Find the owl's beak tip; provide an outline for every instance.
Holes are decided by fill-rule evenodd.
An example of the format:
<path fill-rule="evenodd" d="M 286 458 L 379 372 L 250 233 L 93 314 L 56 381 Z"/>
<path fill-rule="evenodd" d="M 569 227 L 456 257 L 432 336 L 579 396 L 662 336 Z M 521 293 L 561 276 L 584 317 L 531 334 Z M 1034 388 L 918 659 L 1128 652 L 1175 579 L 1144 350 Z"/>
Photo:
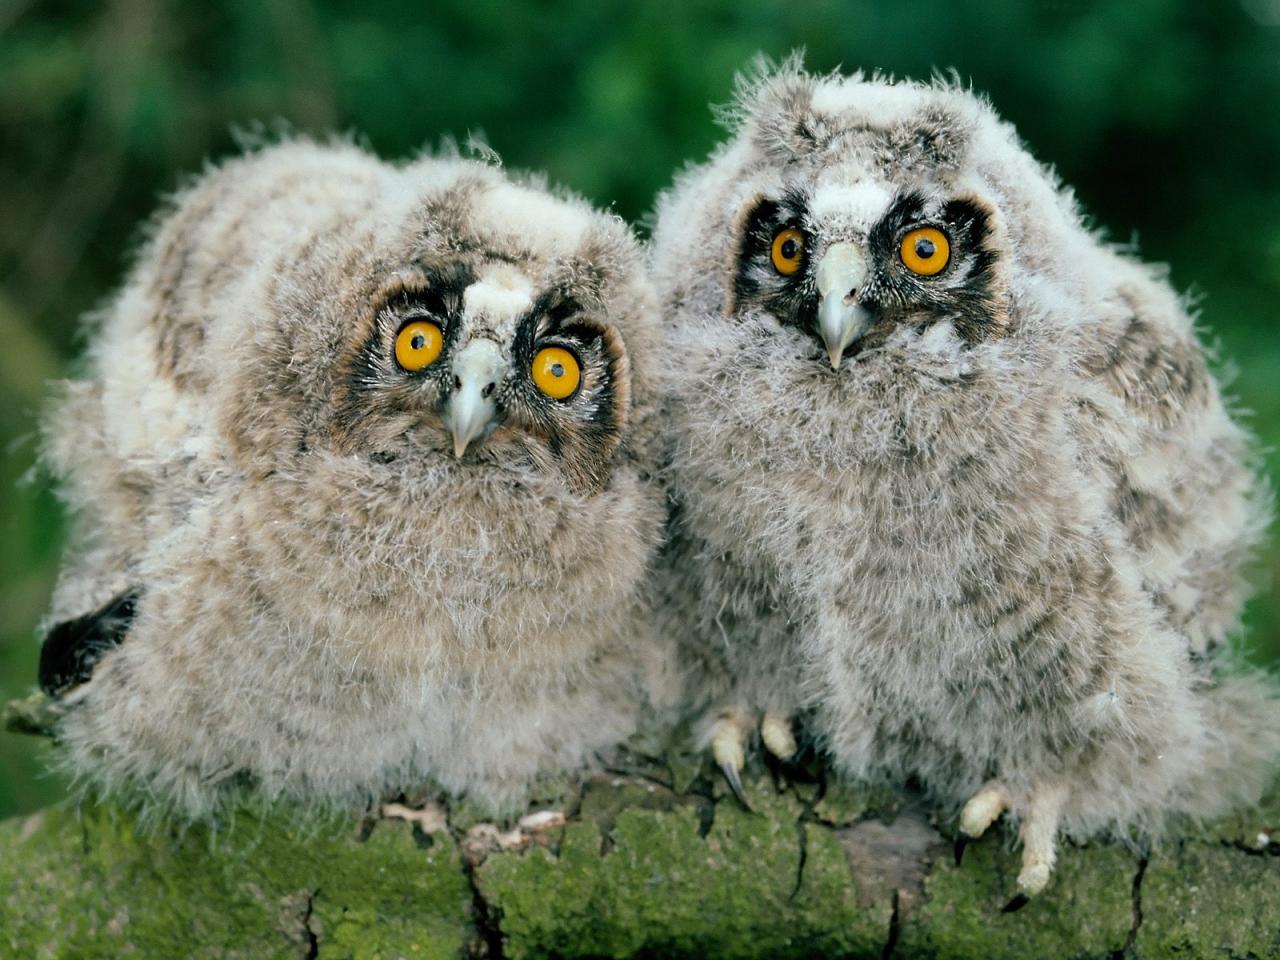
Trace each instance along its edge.
<path fill-rule="evenodd" d="M 870 317 L 866 309 L 856 302 L 845 302 L 841 297 L 823 297 L 819 307 L 819 330 L 833 370 L 839 370 L 846 351 L 863 336 L 870 324 Z"/>
<path fill-rule="evenodd" d="M 504 365 L 498 346 L 487 339 L 471 342 L 461 351 L 454 365 L 456 386 L 449 400 L 444 423 L 452 437 L 455 460 L 460 460 L 473 443 L 482 439 L 492 428 L 498 412 L 492 395 L 503 374 Z"/>
<path fill-rule="evenodd" d="M 481 439 L 491 427 L 495 416 L 494 406 L 490 401 L 465 393 L 455 398 L 446 421 L 447 426 L 451 433 L 453 454 L 456 460 L 461 460 L 473 443 Z"/>
<path fill-rule="evenodd" d="M 856 293 L 865 281 L 868 274 L 866 259 L 862 251 L 852 243 L 842 242 L 832 245 L 818 265 L 816 279 L 819 294 L 818 317 L 818 330 L 826 347 L 833 370 L 839 370 L 845 350 L 865 333 L 870 323 L 868 311 L 856 299 Z"/>

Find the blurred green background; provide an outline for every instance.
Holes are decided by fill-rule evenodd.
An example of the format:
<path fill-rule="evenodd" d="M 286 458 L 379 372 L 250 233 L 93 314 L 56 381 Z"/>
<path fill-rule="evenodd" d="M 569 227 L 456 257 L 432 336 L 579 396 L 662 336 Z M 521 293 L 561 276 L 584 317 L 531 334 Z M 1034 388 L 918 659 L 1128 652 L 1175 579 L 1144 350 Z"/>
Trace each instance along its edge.
<path fill-rule="evenodd" d="M 1146 258 L 1170 263 L 1176 285 L 1199 294 L 1204 322 L 1237 375 L 1234 390 L 1266 446 L 1270 476 L 1280 475 L 1280 338 L 1280 0 L 1128 0 L 1124 2 L 903 0 L 874 4 L 866 0 L 583 3 L 488 0 L 240 0 L 200 4 L 133 0 L 39 3 L 0 0 L 0 450 L 0 699 L 26 694 L 34 683 L 38 621 L 46 605 L 65 525 L 46 478 L 33 474 L 35 418 L 49 379 L 61 376 L 79 349 L 77 317 L 101 301 L 121 277 L 141 220 L 182 176 L 235 149 L 231 128 L 281 119 L 299 130 L 355 130 L 385 157 L 403 156 L 444 135 L 481 131 L 512 167 L 536 168 L 635 221 L 683 162 L 704 156 L 720 136 L 707 106 L 728 99 L 734 74 L 759 50 L 777 58 L 802 45 L 812 69 L 865 68 L 921 77 L 952 68 L 990 96 L 1042 159 L 1054 163 L 1114 240 L 1137 239 Z M 61 796 L 63 784 L 43 773 L 46 746 L 0 732 L 0 817 L 32 809 Z M 1247 639 L 1250 658 L 1268 665 L 1280 661 L 1280 600 L 1272 593 L 1280 550 L 1271 544 L 1262 559 Z"/>

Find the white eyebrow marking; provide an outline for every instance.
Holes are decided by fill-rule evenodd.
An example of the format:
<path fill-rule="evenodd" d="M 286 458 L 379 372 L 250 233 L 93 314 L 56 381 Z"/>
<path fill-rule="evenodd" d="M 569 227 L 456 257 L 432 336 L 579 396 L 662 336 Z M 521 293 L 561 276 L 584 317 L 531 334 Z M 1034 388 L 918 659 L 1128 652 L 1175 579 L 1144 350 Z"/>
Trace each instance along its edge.
<path fill-rule="evenodd" d="M 809 206 L 809 214 L 815 224 L 830 225 L 865 233 L 884 216 L 892 200 L 892 193 L 882 184 L 873 180 L 862 180 L 852 184 L 827 184 L 819 187 L 812 195 Z"/>
<path fill-rule="evenodd" d="M 474 282 L 467 287 L 463 294 L 463 307 L 468 329 L 474 332 L 493 332 L 501 342 L 508 342 L 514 335 L 516 321 L 532 308 L 534 291 L 531 281 L 521 272 L 505 265 L 498 265 L 486 271 Z"/>

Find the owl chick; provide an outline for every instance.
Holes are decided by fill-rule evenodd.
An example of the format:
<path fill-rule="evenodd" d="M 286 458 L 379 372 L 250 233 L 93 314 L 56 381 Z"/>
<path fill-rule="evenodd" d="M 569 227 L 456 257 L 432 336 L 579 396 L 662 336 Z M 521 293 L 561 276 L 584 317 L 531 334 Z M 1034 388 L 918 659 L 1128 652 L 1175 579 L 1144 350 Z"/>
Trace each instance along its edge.
<path fill-rule="evenodd" d="M 233 779 L 308 802 L 359 803 L 428 778 L 495 810 L 511 806 L 535 776 L 578 766 L 630 734 L 664 690 L 664 660 L 647 624 L 645 578 L 664 526 L 665 496 L 653 480 L 655 305 L 639 249 L 626 225 L 578 200 L 456 155 L 391 166 L 352 146 L 291 142 L 253 152 L 201 177 L 164 213 L 120 294 L 91 326 L 87 377 L 69 384 L 46 420 L 47 456 L 76 521 L 41 660 L 41 685 L 68 705 L 59 732 L 69 769 L 110 790 L 126 783 L 193 816 L 216 811 L 221 785 Z"/>
<path fill-rule="evenodd" d="M 679 508 L 671 561 L 695 586 L 675 596 L 686 660 L 700 671 L 713 751 L 728 769 L 740 764 L 746 734 L 762 714 L 765 746 L 783 755 L 795 749 L 785 717 L 810 709 L 818 739 L 838 770 L 851 777 L 920 782 L 938 800 L 961 807 L 961 833 L 977 837 L 1006 810 L 1019 820 L 1024 859 L 1015 906 L 1046 886 L 1055 858 L 1055 834 L 1155 834 L 1170 814 L 1211 815 L 1257 798 L 1280 748 L 1276 691 L 1261 674 L 1220 669 L 1247 590 L 1241 567 L 1265 525 L 1268 497 L 1254 470 L 1250 438 L 1229 415 L 1186 310 L 1161 273 L 1106 245 L 1084 227 L 1074 200 L 982 100 L 952 86 L 805 74 L 795 60 L 742 84 L 726 142 L 659 201 L 652 261 L 673 344 L 674 496 Z"/>

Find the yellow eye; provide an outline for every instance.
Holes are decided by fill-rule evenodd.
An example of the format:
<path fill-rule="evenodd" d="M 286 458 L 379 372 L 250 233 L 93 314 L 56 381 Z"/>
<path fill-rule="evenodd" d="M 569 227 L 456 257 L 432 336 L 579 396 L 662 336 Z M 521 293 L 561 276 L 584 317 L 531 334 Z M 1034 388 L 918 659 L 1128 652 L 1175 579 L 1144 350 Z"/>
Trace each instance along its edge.
<path fill-rule="evenodd" d="M 936 275 L 946 267 L 949 261 L 949 240 L 943 232 L 934 228 L 926 227 L 911 230 L 903 237 L 900 248 L 900 256 L 904 265 L 914 273 L 924 276 Z"/>
<path fill-rule="evenodd" d="M 399 332 L 395 342 L 395 358 L 400 367 L 409 372 L 417 372 L 431 365 L 440 355 L 443 343 L 442 332 L 436 324 L 422 320 L 408 322 Z"/>
<path fill-rule="evenodd" d="M 538 351 L 532 363 L 531 372 L 532 379 L 540 391 L 554 399 L 563 400 L 573 395 L 578 388 L 581 377 L 578 361 L 570 351 L 560 347 L 547 347 Z"/>
<path fill-rule="evenodd" d="M 793 228 L 785 228 L 777 233 L 772 241 L 771 254 L 772 264 L 780 274 L 788 276 L 795 274 L 801 268 L 804 246 L 804 236 L 802 232 Z"/>

